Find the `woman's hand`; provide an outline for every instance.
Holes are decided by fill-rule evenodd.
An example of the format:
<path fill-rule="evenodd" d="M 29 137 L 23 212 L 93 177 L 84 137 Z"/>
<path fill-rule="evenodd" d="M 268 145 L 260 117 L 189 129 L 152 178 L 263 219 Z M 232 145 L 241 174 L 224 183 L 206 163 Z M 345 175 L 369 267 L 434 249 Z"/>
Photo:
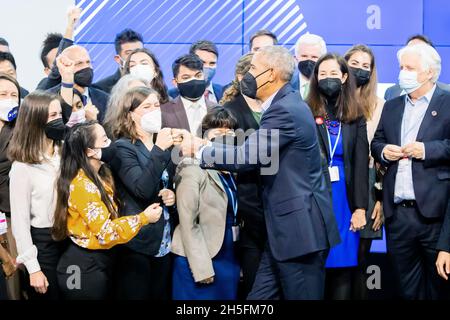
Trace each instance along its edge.
<path fill-rule="evenodd" d="M 39 271 L 34 273 L 30 274 L 30 284 L 36 291 L 37 292 L 41 294 L 45 294 L 49 285 L 48 281 L 46 277 L 42 271 Z"/>
<path fill-rule="evenodd" d="M 156 141 L 155 145 L 157 145 L 161 150 L 165 150 L 171 147 L 174 143 L 172 136 L 172 129 L 168 128 L 163 128 L 158 132 Z"/>
<path fill-rule="evenodd" d="M 168 206 L 173 206 L 175 203 L 175 193 L 171 190 L 167 189 L 163 189 L 159 192 L 158 196 L 162 198 L 164 205 L 170 207 Z"/>
<path fill-rule="evenodd" d="M 85 114 L 86 120 L 90 121 L 91 120 L 97 120 L 98 114 L 99 114 L 99 110 L 96 107 L 96 106 L 90 103 L 88 103 L 84 109 L 85 110 Z"/>
<path fill-rule="evenodd" d="M 438 273 L 443 279 L 448 280 L 448 274 L 450 274 L 450 252 L 440 251 L 437 258 L 436 265 L 437 271 Z"/>
<path fill-rule="evenodd" d="M 382 205 L 380 201 L 377 201 L 375 204 L 371 218 L 374 222 L 372 227 L 373 231 L 379 231 L 382 226 L 384 222 L 384 215 L 382 209 Z"/>
<path fill-rule="evenodd" d="M 199 283 L 204 284 L 212 284 L 214 281 L 214 276 L 211 277 L 200 281 L 199 282 Z"/>
<path fill-rule="evenodd" d="M 154 223 L 158 221 L 159 220 L 162 213 L 162 208 L 161 208 L 159 203 L 153 203 L 144 210 L 144 213 L 149 221 L 149 223 Z"/>
<path fill-rule="evenodd" d="M 356 209 L 352 215 L 350 223 L 351 223 L 350 228 L 351 231 L 355 232 L 363 229 L 366 224 L 366 211 L 363 209 Z"/>

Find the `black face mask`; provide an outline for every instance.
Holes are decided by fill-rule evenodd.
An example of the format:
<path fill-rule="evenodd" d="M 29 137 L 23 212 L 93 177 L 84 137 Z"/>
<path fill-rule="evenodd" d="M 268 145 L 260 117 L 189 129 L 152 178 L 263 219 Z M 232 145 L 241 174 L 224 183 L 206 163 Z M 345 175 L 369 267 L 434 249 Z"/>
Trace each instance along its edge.
<path fill-rule="evenodd" d="M 206 84 L 205 80 L 202 80 L 194 79 L 189 81 L 181 83 L 177 83 L 177 87 L 179 91 L 181 96 L 189 100 L 195 100 L 193 101 L 200 99 L 204 93 L 206 89 Z"/>
<path fill-rule="evenodd" d="M 108 147 L 102 148 L 102 153 L 100 161 L 104 163 L 111 163 L 115 155 L 115 144 L 111 143 Z"/>
<path fill-rule="evenodd" d="M 316 62 L 311 60 L 303 60 L 305 61 L 300 61 L 298 64 L 298 68 L 302 75 L 309 79 L 314 69 Z"/>
<path fill-rule="evenodd" d="M 93 69 L 89 67 L 77 71 L 74 75 L 74 82 L 78 85 L 82 87 L 87 87 L 91 86 L 93 79 Z"/>
<path fill-rule="evenodd" d="M 63 122 L 62 118 L 59 118 L 47 123 L 44 128 L 47 138 L 48 138 L 55 141 L 59 141 L 64 139 L 66 131 L 66 127 Z"/>
<path fill-rule="evenodd" d="M 350 70 L 355 78 L 357 87 L 360 87 L 368 83 L 370 79 L 370 71 L 365 70 L 360 68 L 356 68 L 350 67 Z"/>
<path fill-rule="evenodd" d="M 341 91 L 342 87 L 342 83 L 340 79 L 338 78 L 327 78 L 320 80 L 318 84 L 319 91 L 328 98 L 334 98 L 338 96 Z"/>
<path fill-rule="evenodd" d="M 243 77 L 241 81 L 240 80 L 240 85 L 241 93 L 246 96 L 252 99 L 256 99 L 257 90 L 265 85 L 270 82 L 268 81 L 267 81 L 258 87 L 257 84 L 256 78 L 257 78 L 271 69 L 267 69 L 267 70 L 261 73 L 255 77 L 251 73 L 247 72 Z"/>

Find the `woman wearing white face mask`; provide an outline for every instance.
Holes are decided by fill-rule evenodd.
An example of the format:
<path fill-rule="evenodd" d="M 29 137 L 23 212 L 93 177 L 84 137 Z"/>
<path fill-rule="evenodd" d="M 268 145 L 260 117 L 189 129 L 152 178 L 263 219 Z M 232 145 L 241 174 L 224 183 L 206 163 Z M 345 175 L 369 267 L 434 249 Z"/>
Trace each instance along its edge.
<path fill-rule="evenodd" d="M 169 97 L 167 92 L 167 88 L 164 81 L 162 72 L 158 61 L 155 55 L 146 48 L 138 48 L 131 53 L 128 58 L 124 66 L 123 71 L 124 75 L 127 74 L 131 74 L 146 80 L 150 82 L 150 86 L 159 94 L 159 98 L 161 105 L 169 101 Z"/>
<path fill-rule="evenodd" d="M 115 159 L 110 163 L 117 184 L 119 195 L 124 205 L 121 211 L 121 215 L 129 215 L 155 202 L 159 202 L 163 207 L 163 214 L 158 222 L 150 226 L 144 227 L 130 243 L 119 248 L 117 269 L 118 273 L 117 296 L 122 299 L 170 299 L 170 285 L 171 267 L 170 248 L 173 226 L 171 222 L 173 206 L 175 202 L 172 179 L 174 171 L 174 165 L 170 162 L 171 154 L 169 149 L 174 143 L 170 128 L 161 129 L 161 118 L 157 91 L 144 87 L 138 87 L 130 90 L 125 96 L 123 102 L 115 120 L 117 126 L 113 133 L 115 139 L 119 139 L 114 143 L 115 149 Z M 157 139 L 153 138 L 157 132 Z"/>

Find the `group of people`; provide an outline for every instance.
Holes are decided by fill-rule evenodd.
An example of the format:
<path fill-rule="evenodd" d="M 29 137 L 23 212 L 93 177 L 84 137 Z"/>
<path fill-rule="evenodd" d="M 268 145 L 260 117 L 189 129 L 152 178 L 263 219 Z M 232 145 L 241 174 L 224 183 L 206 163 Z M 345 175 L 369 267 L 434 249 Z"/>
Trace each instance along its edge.
<path fill-rule="evenodd" d="M 145 47 L 142 35 L 128 28 L 118 34 L 115 40 L 117 70 L 113 75 L 93 83 L 94 70 L 87 49 L 73 42 L 73 28 L 80 17 L 79 9 L 71 10 L 65 35 L 49 34 L 43 44 L 41 58 L 46 76 L 31 94 L 16 82 L 16 64 L 6 39 L 0 39 L 0 259 L 0 298 L 5 299 L 105 299 L 204 300 L 267 299 L 368 299 L 366 270 L 372 241 L 383 237 L 383 224 L 392 268 L 398 282 L 399 295 L 406 299 L 440 299 L 449 297 L 450 243 L 450 87 L 438 81 L 442 62 L 431 42 L 423 35 L 412 36 L 398 54 L 400 83 L 387 90 L 384 100 L 377 96 L 377 72 L 374 53 L 367 45 L 355 45 L 343 55 L 328 52 L 323 37 L 307 33 L 298 38 L 294 55 L 278 44 L 276 35 L 264 29 L 249 38 L 250 51 L 237 61 L 234 79 L 225 87 L 213 82 L 220 54 L 215 44 L 205 39 L 192 44 L 189 52 L 172 62 L 172 89 L 168 89 L 157 57 Z"/>

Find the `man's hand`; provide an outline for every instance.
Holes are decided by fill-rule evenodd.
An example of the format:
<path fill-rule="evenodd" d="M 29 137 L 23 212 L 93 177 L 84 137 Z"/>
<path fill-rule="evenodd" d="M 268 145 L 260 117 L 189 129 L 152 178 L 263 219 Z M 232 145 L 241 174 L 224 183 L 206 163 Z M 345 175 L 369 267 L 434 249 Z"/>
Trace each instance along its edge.
<path fill-rule="evenodd" d="M 386 160 L 391 161 L 396 161 L 404 157 L 404 154 L 402 149 L 400 146 L 388 144 L 388 145 L 385 146 L 383 150 L 383 155 Z"/>
<path fill-rule="evenodd" d="M 382 226 L 384 222 L 384 217 L 382 209 L 382 205 L 380 201 L 377 201 L 375 204 L 371 217 L 372 220 L 374 220 L 373 226 L 372 227 L 373 231 L 379 231 Z"/>
<path fill-rule="evenodd" d="M 444 251 L 440 251 L 437 258 L 436 265 L 437 271 L 438 273 L 443 279 L 448 280 L 448 274 L 450 274 L 450 253 Z"/>
<path fill-rule="evenodd" d="M 81 8 L 77 7 L 72 7 L 74 8 L 69 9 L 68 14 L 68 26 L 70 26 L 74 27 L 78 22 L 80 18 L 81 14 Z"/>
<path fill-rule="evenodd" d="M 402 148 L 402 151 L 406 156 L 414 158 L 421 160 L 424 159 L 425 153 L 425 148 L 424 143 L 420 142 L 414 142 L 406 145 Z"/>
<path fill-rule="evenodd" d="M 84 109 L 85 111 L 85 116 L 87 121 L 93 120 L 97 120 L 98 114 L 99 114 L 99 110 L 96 107 L 96 106 L 90 103 L 88 103 Z"/>
<path fill-rule="evenodd" d="M 56 59 L 56 64 L 61 75 L 62 81 L 62 82 L 69 83 L 73 83 L 74 81 L 74 62 L 65 55 L 61 53 Z"/>
<path fill-rule="evenodd" d="M 174 205 L 176 199 L 175 194 L 172 190 L 168 189 L 163 189 L 159 192 L 158 196 L 162 198 L 164 205 L 168 207 Z"/>

